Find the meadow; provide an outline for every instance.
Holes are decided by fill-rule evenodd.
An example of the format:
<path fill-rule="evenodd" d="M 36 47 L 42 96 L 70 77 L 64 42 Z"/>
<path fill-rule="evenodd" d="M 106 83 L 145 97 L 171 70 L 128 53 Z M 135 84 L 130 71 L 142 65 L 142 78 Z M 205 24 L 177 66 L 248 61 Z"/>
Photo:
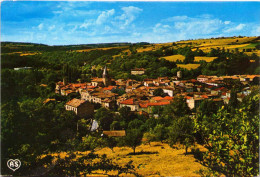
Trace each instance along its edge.
<path fill-rule="evenodd" d="M 160 57 L 163 58 L 169 61 L 176 62 L 178 60 L 180 61 L 184 61 L 185 57 L 186 56 L 180 55 L 171 55 L 173 56 L 170 56 Z"/>
<path fill-rule="evenodd" d="M 177 64 L 177 67 L 184 68 L 188 70 L 195 69 L 196 69 L 201 65 L 199 64 Z"/>
<path fill-rule="evenodd" d="M 218 58 L 216 57 L 211 57 L 197 56 L 199 57 L 194 57 L 194 62 L 198 62 L 202 61 L 211 62 L 216 59 Z"/>
<path fill-rule="evenodd" d="M 95 153 L 101 155 L 106 154 L 109 159 L 113 159 L 113 163 L 114 162 L 120 165 L 125 165 L 132 160 L 135 167 L 135 171 L 139 174 L 143 176 L 152 176 L 156 177 L 163 176 L 200 176 L 197 172 L 201 169 L 206 169 L 206 167 L 199 163 L 199 162 L 194 156 L 191 152 L 191 149 L 189 149 L 189 153 L 185 156 L 185 149 L 180 145 L 176 145 L 174 150 L 167 144 L 159 142 L 152 142 L 149 144 L 143 144 L 137 147 L 135 156 L 132 153 L 132 149 L 128 147 L 116 147 L 112 150 L 108 148 L 96 149 Z M 105 176 L 104 171 L 98 170 L 100 171 L 95 171 L 91 174 L 86 176 Z M 197 144 L 192 148 L 197 149 L 203 152 L 206 150 L 203 146 Z M 59 157 L 64 158 L 68 155 L 64 152 L 52 154 L 54 156 L 61 156 Z M 89 150 L 84 152 L 77 152 L 78 156 L 89 154 Z M 118 173 L 112 171 L 107 174 L 114 175 Z M 122 176 L 134 176 L 129 174 L 125 174 Z"/>

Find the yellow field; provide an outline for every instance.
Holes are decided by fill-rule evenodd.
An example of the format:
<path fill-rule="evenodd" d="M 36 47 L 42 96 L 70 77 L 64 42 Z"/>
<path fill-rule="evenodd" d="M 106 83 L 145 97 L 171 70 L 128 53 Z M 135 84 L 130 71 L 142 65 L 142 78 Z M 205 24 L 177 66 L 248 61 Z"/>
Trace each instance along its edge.
<path fill-rule="evenodd" d="M 22 56 L 26 56 L 31 55 L 42 54 L 38 52 L 34 52 L 36 53 L 23 53 L 19 55 Z"/>
<path fill-rule="evenodd" d="M 256 50 L 258 51 L 250 52 L 246 52 L 244 53 L 250 56 L 254 53 L 258 56 L 260 56 L 260 50 Z"/>
<path fill-rule="evenodd" d="M 108 47 L 104 48 L 95 48 L 87 49 L 77 50 L 74 51 L 78 52 L 88 52 L 94 50 L 103 50 L 116 49 L 127 48 L 125 47 Z"/>
<path fill-rule="evenodd" d="M 177 64 L 177 67 L 184 68 L 188 70 L 195 69 L 196 69 L 201 65 L 199 64 Z"/>
<path fill-rule="evenodd" d="M 194 40 L 182 41 L 176 42 L 177 44 L 180 43 L 190 43 L 200 45 L 202 44 L 204 46 L 221 45 L 226 45 L 231 43 L 235 43 L 240 44 L 238 43 L 242 44 L 241 43 L 249 42 L 257 38 L 258 37 L 245 37 L 241 38 L 235 37 L 229 37 L 231 38 L 217 39 L 200 39 Z"/>
<path fill-rule="evenodd" d="M 154 45 L 150 45 L 152 46 L 142 47 L 136 49 L 138 53 L 150 51 L 154 51 L 160 48 L 162 46 Z"/>
<path fill-rule="evenodd" d="M 181 55 L 171 55 L 173 56 L 168 56 L 162 57 L 160 57 L 170 61 L 176 62 L 178 60 L 183 61 L 185 58 L 185 56 Z"/>
<path fill-rule="evenodd" d="M 142 151 L 145 153 L 133 155 L 128 154 L 133 152 L 131 148 L 125 147 L 118 147 L 114 148 L 114 153 L 108 148 L 104 148 L 96 151 L 95 153 L 100 154 L 98 155 L 106 154 L 108 158 L 113 159 L 114 162 L 120 165 L 124 165 L 131 160 L 133 161 L 133 164 L 136 168 L 137 173 L 143 176 L 175 176 L 200 176 L 195 172 L 202 168 L 204 169 L 207 167 L 202 166 L 193 156 L 192 154 L 187 154 L 185 157 L 185 150 L 181 148 L 183 146 L 179 146 L 179 149 L 173 149 L 167 144 L 156 142 L 152 142 L 150 147 L 147 143 L 146 145 L 142 145 L 136 148 L 137 153 Z M 88 176 L 98 175 L 102 174 L 102 171 L 98 171 Z M 196 145 L 196 148 L 199 148 L 202 152 L 206 149 L 199 145 Z M 66 153 L 60 153 L 61 158 L 64 158 L 66 155 Z M 78 154 L 86 154 L 90 152 L 78 152 Z M 58 155 L 57 153 L 52 155 Z M 126 176 L 131 176 L 130 174 Z M 187 151 L 190 152 L 190 149 Z"/>
<path fill-rule="evenodd" d="M 209 57 L 201 56 L 197 56 L 199 57 L 194 57 L 194 61 L 197 62 L 201 61 L 202 60 L 207 62 L 211 62 L 216 59 L 218 58 L 216 57 Z"/>
<path fill-rule="evenodd" d="M 23 52 L 13 52 L 11 53 L 1 53 L 1 55 L 4 55 L 2 54 L 7 55 L 20 54 Z"/>
<path fill-rule="evenodd" d="M 245 47 L 251 44 L 239 44 L 235 45 L 201 45 L 197 48 L 203 51 L 204 52 L 210 52 L 212 48 L 217 49 L 217 48 L 222 49 L 223 47 L 226 51 L 227 49 L 232 50 L 238 48 L 238 49 L 241 48 Z M 191 49 L 194 51 L 198 49 L 196 48 Z M 242 51 L 242 49 L 239 50 Z"/>

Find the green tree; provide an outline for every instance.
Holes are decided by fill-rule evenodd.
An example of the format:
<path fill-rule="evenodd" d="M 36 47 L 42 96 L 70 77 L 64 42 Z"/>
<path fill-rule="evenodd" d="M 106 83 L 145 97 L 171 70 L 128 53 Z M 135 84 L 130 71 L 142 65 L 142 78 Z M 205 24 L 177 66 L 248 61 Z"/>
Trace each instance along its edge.
<path fill-rule="evenodd" d="M 103 107 L 99 108 L 101 109 L 98 109 L 94 116 L 94 118 L 98 121 L 99 125 L 100 128 L 104 130 L 110 130 L 110 125 L 112 124 L 113 120 L 113 115 L 111 111 Z"/>
<path fill-rule="evenodd" d="M 158 88 L 154 90 L 153 95 L 155 96 L 159 96 L 163 97 L 168 95 L 169 94 L 165 94 L 162 88 Z"/>
<path fill-rule="evenodd" d="M 186 117 L 181 117 L 174 119 L 173 123 L 172 124 L 169 128 L 169 141 L 171 146 L 172 146 L 177 143 L 183 144 L 185 147 L 185 154 L 186 156 L 189 147 L 195 143 L 194 134 L 194 125 L 192 119 L 188 116 L 184 116 Z"/>
<path fill-rule="evenodd" d="M 165 140 L 167 138 L 168 132 L 165 126 L 166 125 L 158 124 L 158 126 L 157 124 L 152 132 L 153 136 L 154 134 L 155 140 L 163 142 L 163 140 Z"/>
<path fill-rule="evenodd" d="M 232 108 L 233 108 L 237 107 L 239 102 L 238 103 L 237 97 L 237 93 L 235 89 L 231 89 L 230 98 L 228 105 Z"/>
<path fill-rule="evenodd" d="M 205 132 L 207 138 L 205 138 L 205 147 L 209 150 L 203 155 L 204 161 L 204 165 L 208 166 L 212 173 L 220 172 L 226 176 L 256 176 L 259 172 L 259 138 L 258 134 L 259 126 L 259 98 L 260 96 L 259 91 L 253 91 L 249 96 L 245 97 L 242 105 L 234 110 L 231 114 L 227 108 L 223 107 L 215 114 L 208 116 L 204 116 L 204 120 L 208 120 L 211 116 L 213 121 L 204 121 L 195 122 L 196 132 L 197 130 Z"/>
<path fill-rule="evenodd" d="M 127 123 L 131 121 L 132 120 L 132 116 L 133 116 L 131 112 L 131 109 L 129 107 L 125 106 L 119 109 L 119 111 L 120 115 L 122 119 L 121 120 L 126 122 Z"/>
<path fill-rule="evenodd" d="M 132 148 L 133 150 L 134 155 L 135 153 L 136 147 L 140 145 L 142 141 L 143 133 L 142 134 L 141 130 L 137 129 L 131 129 L 126 132 L 125 143 L 127 146 Z"/>
<path fill-rule="evenodd" d="M 186 99 L 182 96 L 175 96 L 171 104 L 165 107 L 163 112 L 163 116 L 173 117 L 175 116 L 179 117 L 190 113 L 189 107 L 187 106 Z"/>

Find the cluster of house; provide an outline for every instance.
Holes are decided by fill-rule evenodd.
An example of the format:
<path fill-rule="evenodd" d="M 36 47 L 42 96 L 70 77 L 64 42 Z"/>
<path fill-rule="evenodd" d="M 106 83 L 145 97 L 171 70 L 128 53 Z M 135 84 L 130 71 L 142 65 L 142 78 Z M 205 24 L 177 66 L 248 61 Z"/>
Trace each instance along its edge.
<path fill-rule="evenodd" d="M 142 81 L 130 80 L 132 79 L 125 80 L 121 79 L 115 80 L 111 79 L 108 74 L 107 69 L 105 67 L 102 78 L 92 78 L 91 82 L 87 83 L 72 83 L 58 82 L 56 85 L 56 93 L 66 96 L 74 92 L 81 94 L 81 99 L 71 99 L 65 106 L 66 110 L 73 110 L 78 116 L 92 116 L 94 113 L 94 104 L 98 104 L 109 109 L 116 107 L 120 108 L 126 106 L 132 110 L 130 111 L 152 113 L 154 107 L 170 105 L 174 101 L 173 97 L 181 95 L 186 99 L 187 104 L 190 109 L 196 109 L 203 100 L 209 99 L 220 104 L 228 103 L 230 98 L 230 91 L 228 86 L 229 80 L 239 80 L 244 86 L 242 92 L 238 93 L 237 97 L 241 102 L 243 98 L 250 93 L 249 83 L 259 79 L 260 75 L 245 75 L 223 76 L 219 77 L 215 76 L 209 76 L 201 75 L 196 78 L 198 79 L 184 80 L 180 79 L 182 73 L 178 73 L 177 77 L 160 77 L 156 79 L 146 79 Z M 164 96 L 157 96 L 154 94 L 157 89 L 163 90 Z"/>

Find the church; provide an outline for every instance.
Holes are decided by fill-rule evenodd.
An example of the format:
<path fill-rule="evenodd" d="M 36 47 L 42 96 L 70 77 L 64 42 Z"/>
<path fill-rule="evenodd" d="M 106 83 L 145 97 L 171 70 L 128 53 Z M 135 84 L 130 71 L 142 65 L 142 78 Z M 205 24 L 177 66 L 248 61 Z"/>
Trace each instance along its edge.
<path fill-rule="evenodd" d="M 105 65 L 103 72 L 102 77 L 103 78 L 92 78 L 91 81 L 91 85 L 93 86 L 106 87 L 110 85 L 111 85 L 111 79 L 108 73 L 107 68 Z"/>

